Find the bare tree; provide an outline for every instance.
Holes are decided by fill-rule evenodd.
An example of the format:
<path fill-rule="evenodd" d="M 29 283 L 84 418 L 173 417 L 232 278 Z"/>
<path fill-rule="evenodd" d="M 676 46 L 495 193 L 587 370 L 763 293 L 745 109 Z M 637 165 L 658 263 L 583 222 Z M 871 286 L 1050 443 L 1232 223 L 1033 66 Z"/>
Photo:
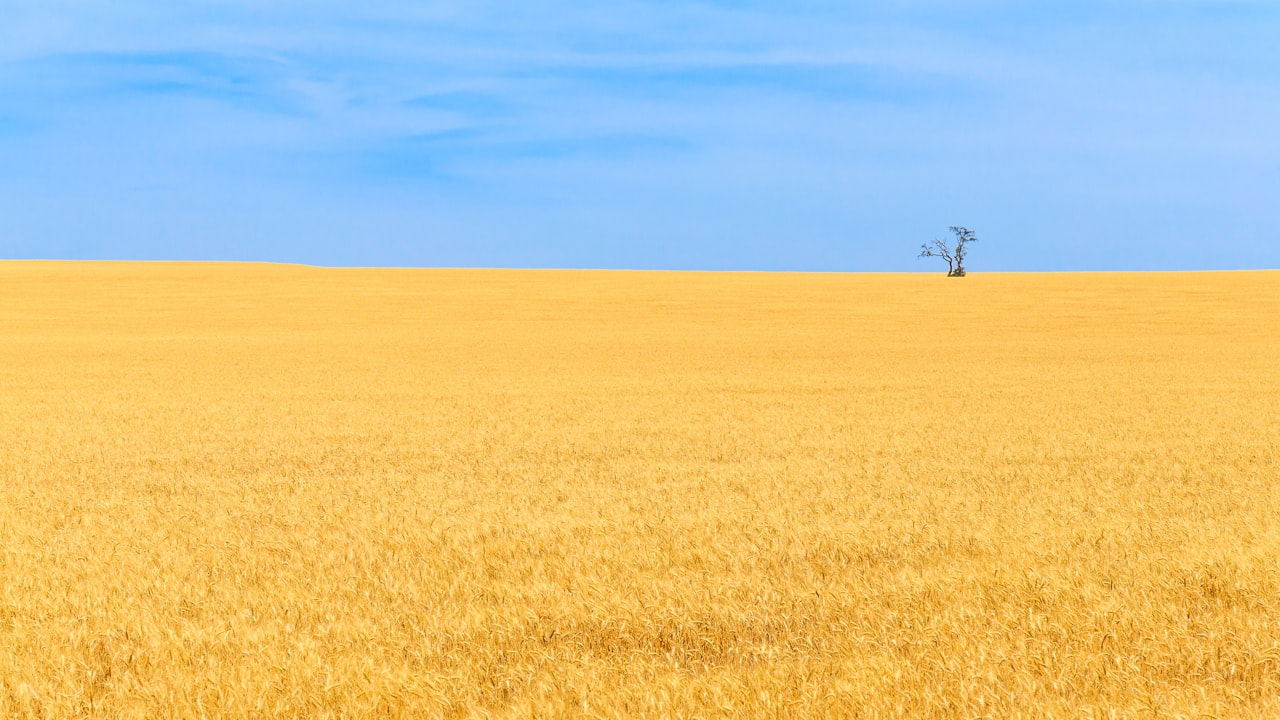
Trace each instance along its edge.
<path fill-rule="evenodd" d="M 922 248 L 919 258 L 932 257 L 942 257 L 949 265 L 948 277 L 963 277 L 966 273 L 963 265 L 965 254 L 965 244 L 978 241 L 972 230 L 962 226 L 949 226 L 950 231 L 956 235 L 954 247 L 950 247 L 943 240 L 935 239 L 932 247 L 926 244 Z"/>

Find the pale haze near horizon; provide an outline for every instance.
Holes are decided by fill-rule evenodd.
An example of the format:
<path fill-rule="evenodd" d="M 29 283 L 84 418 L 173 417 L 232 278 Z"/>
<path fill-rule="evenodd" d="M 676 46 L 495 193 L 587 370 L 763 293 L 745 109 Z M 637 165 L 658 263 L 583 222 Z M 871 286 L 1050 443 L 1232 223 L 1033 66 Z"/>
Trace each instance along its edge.
<path fill-rule="evenodd" d="M 1280 4 L 1264 2 L 909 2 L 888 4 L 719 2 L 365 3 L 75 3 L 0 3 L 0 258 L 242 260 L 348 265 L 939 272 L 946 264 L 915 258 L 920 246 L 960 223 L 978 231 L 967 265 L 973 271 L 1252 269 L 1280 267 L 1280 134 Z"/>

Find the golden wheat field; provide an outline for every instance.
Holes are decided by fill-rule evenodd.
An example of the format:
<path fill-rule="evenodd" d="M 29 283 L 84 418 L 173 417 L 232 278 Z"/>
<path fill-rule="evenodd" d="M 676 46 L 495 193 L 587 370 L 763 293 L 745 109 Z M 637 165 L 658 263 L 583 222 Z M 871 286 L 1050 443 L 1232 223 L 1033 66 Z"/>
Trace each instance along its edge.
<path fill-rule="evenodd" d="M 0 718 L 890 717 L 947 718 L 1275 717 L 1280 714 L 1280 273 L 872 275 L 328 269 L 270 265 L 0 262 Z"/>

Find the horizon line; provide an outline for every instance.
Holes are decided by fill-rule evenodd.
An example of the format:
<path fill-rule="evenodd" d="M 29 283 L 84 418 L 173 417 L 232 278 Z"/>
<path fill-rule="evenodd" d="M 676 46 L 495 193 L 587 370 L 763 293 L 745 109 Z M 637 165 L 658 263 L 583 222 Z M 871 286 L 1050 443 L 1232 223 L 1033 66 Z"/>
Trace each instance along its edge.
<path fill-rule="evenodd" d="M 812 270 L 740 269 L 579 266 L 538 266 L 366 265 L 332 265 L 298 262 L 262 260 L 215 260 L 28 258 L 0 258 L 0 264 L 14 263 L 84 264 L 217 265 L 255 265 L 286 268 L 299 268 L 323 270 L 399 270 L 573 272 L 697 273 L 742 274 L 798 274 L 883 275 L 946 275 L 946 270 Z M 1257 268 L 1218 268 L 1147 270 L 1123 269 L 1070 270 L 1013 270 L 967 271 L 967 275 L 1060 274 L 1168 274 L 1272 272 L 1280 271 L 1280 267 Z"/>

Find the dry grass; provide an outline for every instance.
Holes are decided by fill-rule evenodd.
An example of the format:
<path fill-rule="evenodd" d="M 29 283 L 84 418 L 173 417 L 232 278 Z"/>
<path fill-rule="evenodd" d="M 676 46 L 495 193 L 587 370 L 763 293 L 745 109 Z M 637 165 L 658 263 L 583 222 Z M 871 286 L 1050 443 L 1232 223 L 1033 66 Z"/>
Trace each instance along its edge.
<path fill-rule="evenodd" d="M 0 716 L 16 718 L 671 717 L 1277 717 L 1280 706 L 1280 273 L 921 276 L 346 270 L 240 265 L 0 263 Z"/>

